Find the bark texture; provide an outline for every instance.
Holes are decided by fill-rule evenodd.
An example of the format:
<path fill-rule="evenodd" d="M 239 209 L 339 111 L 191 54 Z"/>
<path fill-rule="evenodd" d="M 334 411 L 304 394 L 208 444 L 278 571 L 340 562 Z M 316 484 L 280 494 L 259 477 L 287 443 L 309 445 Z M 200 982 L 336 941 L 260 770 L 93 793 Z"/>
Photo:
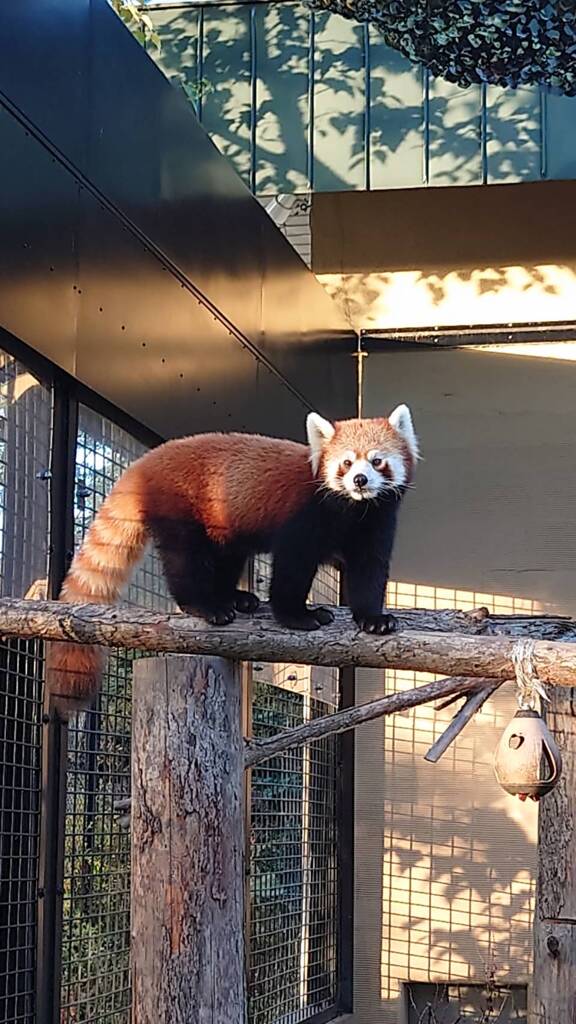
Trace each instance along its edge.
<path fill-rule="evenodd" d="M 424 756 L 426 760 L 432 763 L 437 763 L 443 755 L 473 717 L 477 713 L 501 684 L 487 679 L 485 688 L 481 689 L 474 688 L 474 692 L 470 693 L 462 707 L 457 711 L 449 725 L 444 732 L 429 749 Z"/>
<path fill-rule="evenodd" d="M 346 609 L 337 609 L 334 623 L 314 632 L 295 632 L 279 627 L 265 610 L 251 618 L 239 618 L 227 627 L 214 627 L 191 617 L 150 612 L 130 606 L 73 605 L 6 599 L 0 601 L 0 634 L 132 648 L 151 651 L 221 656 L 236 660 L 325 665 L 337 667 L 358 666 L 432 672 L 447 675 L 492 677 L 499 680 L 515 677 L 511 656 L 515 636 L 554 636 L 555 640 L 537 640 L 534 655 L 534 665 L 542 682 L 562 686 L 573 686 L 576 680 L 576 644 L 557 640 L 556 636 L 576 640 L 574 621 L 559 618 L 533 617 L 488 617 L 481 612 L 468 614 L 459 612 L 413 612 L 399 615 L 400 631 L 385 638 L 359 632 Z"/>
<path fill-rule="evenodd" d="M 263 740 L 251 740 L 245 744 L 245 766 L 249 768 L 279 753 L 307 743 L 317 741 L 329 735 L 338 734 L 380 717 L 396 713 L 453 694 L 466 695 L 474 682 L 467 677 L 454 677 L 435 681 L 412 689 L 392 694 L 309 722 L 285 731 Z M 490 679 L 482 679 L 481 701 L 478 694 L 472 698 L 476 711 L 501 684 Z M 446 744 L 445 749 L 461 730 L 474 712 L 472 711 L 452 735 Z"/>
<path fill-rule="evenodd" d="M 534 952 L 535 956 L 532 1013 L 531 1024 L 574 1024 L 576 1020 L 576 837 L 575 832 L 576 810 L 576 711 L 574 703 L 576 691 L 554 691 L 546 721 L 562 752 L 563 771 L 557 787 L 542 800 L 539 812 L 539 851 L 536 912 L 534 926 Z"/>
<path fill-rule="evenodd" d="M 141 659 L 134 670 L 132 801 L 132 922 L 133 1024 L 244 1024 L 245 1007 L 243 893 L 243 760 L 240 709 L 240 687 L 233 666 L 219 659 L 176 657 L 165 659 Z"/>

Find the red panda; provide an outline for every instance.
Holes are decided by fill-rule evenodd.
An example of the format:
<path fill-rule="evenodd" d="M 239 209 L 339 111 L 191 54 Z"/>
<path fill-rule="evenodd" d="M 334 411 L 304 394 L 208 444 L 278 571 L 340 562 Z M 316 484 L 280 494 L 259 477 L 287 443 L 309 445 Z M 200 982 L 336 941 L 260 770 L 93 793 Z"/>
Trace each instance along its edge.
<path fill-rule="evenodd" d="M 237 587 L 247 559 L 256 552 L 272 551 L 273 561 L 270 601 L 276 621 L 292 629 L 316 629 L 333 620 L 328 608 L 308 608 L 306 601 L 318 565 L 336 560 L 343 564 L 349 604 L 356 622 L 365 631 L 384 633 L 394 628 L 393 617 L 382 612 L 398 504 L 412 478 L 418 451 L 409 408 L 400 405 L 388 418 L 340 421 L 332 424 L 312 412 L 307 419 L 308 446 L 287 440 L 240 434 L 204 434 L 170 441 L 148 452 L 125 471 L 101 507 L 69 569 L 58 599 L 72 603 L 110 603 L 116 600 L 150 538 L 155 543 L 161 557 L 169 591 L 182 611 L 203 616 L 210 624 L 227 625 L 238 612 L 252 613 L 259 605 L 257 597 Z M 70 643 L 50 643 L 47 650 L 47 682 L 62 711 L 88 703 L 97 691 L 105 659 L 101 648 Z"/>

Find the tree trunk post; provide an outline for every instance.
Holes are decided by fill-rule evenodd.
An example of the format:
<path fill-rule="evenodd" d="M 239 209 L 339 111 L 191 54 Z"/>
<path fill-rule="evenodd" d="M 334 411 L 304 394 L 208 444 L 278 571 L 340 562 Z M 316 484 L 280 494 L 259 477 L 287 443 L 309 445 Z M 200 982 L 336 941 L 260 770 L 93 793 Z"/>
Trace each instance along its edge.
<path fill-rule="evenodd" d="M 132 932 L 133 1024 L 245 1024 L 245 982 L 243 895 L 244 885 L 243 754 L 240 675 L 234 664 L 219 658 L 172 656 L 142 659 L 135 663 L 133 702 L 132 809 Z"/>
<path fill-rule="evenodd" d="M 563 772 L 557 787 L 541 801 L 539 815 L 539 833 L 537 901 L 534 925 L 534 973 L 531 1024 L 571 1024 L 576 1021 L 576 727 L 574 700 L 575 690 L 565 691 L 554 690 L 551 694 L 551 707 L 547 714 L 547 722 L 562 752 Z"/>

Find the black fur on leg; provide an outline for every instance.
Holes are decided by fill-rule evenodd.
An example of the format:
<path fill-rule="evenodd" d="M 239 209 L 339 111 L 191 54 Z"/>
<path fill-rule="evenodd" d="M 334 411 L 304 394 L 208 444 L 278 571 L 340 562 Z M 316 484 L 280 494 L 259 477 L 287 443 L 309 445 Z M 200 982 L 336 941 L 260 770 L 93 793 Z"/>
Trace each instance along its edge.
<path fill-rule="evenodd" d="M 363 532 L 353 532 L 343 546 L 345 569 L 345 587 L 347 599 L 355 621 L 363 631 L 380 635 L 388 634 L 396 629 L 397 623 L 393 616 L 383 611 L 384 602 L 389 573 L 389 567 L 395 532 L 397 505 L 386 507 L 386 515 L 374 516 Z"/>
<path fill-rule="evenodd" d="M 270 590 L 270 601 L 275 619 L 282 625 L 290 629 L 313 630 L 331 621 L 331 613 L 322 608 L 317 610 L 308 608 L 306 602 L 316 572 L 327 552 L 319 510 L 314 506 L 306 509 L 287 524 L 280 533 L 273 549 L 273 569 Z"/>
<path fill-rule="evenodd" d="M 363 630 L 380 634 L 388 633 L 396 627 L 394 617 L 383 611 L 383 607 L 399 500 L 396 496 L 388 495 L 375 502 L 353 502 L 340 496 L 317 492 L 303 509 L 280 528 L 261 536 L 243 537 L 222 545 L 210 539 L 202 523 L 188 519 L 155 518 L 149 525 L 162 559 L 170 592 L 180 607 L 220 626 L 232 622 L 236 610 L 251 614 L 258 606 L 256 596 L 237 589 L 247 557 L 257 551 L 273 550 L 273 566 L 270 597 L 273 614 L 279 623 L 289 628 L 306 630 L 317 629 L 333 620 L 332 612 L 324 608 L 309 608 L 306 602 L 317 568 L 337 557 L 344 563 L 348 602 L 355 620 Z"/>
<path fill-rule="evenodd" d="M 227 625 L 234 620 L 238 581 L 242 573 L 247 556 L 246 546 L 236 543 L 219 545 L 208 537 L 202 524 L 192 520 L 157 518 L 150 522 L 150 529 L 160 555 L 171 595 L 182 611 L 198 615 L 213 625 Z"/>

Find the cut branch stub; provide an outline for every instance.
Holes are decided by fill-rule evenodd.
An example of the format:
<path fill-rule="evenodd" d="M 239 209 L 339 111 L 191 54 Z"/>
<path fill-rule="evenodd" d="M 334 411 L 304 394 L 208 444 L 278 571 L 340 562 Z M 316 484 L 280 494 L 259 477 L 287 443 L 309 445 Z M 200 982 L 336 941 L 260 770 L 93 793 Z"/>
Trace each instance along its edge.
<path fill-rule="evenodd" d="M 425 760 L 436 764 L 472 718 L 499 687 L 503 683 L 487 680 L 488 685 L 481 689 L 475 686 L 474 692 L 469 693 L 464 704 L 456 713 L 444 732 L 429 749 L 424 756 Z"/>
<path fill-rule="evenodd" d="M 319 718 L 300 726 L 285 731 L 263 740 L 251 740 L 245 744 L 245 767 L 249 768 L 269 758 L 292 748 L 352 729 L 362 724 L 384 716 L 400 712 L 419 705 L 456 693 L 466 694 L 470 686 L 470 680 L 466 677 L 437 680 L 410 690 L 392 694 L 337 713 Z M 502 684 L 490 679 L 485 679 L 483 684 L 492 691 Z"/>

